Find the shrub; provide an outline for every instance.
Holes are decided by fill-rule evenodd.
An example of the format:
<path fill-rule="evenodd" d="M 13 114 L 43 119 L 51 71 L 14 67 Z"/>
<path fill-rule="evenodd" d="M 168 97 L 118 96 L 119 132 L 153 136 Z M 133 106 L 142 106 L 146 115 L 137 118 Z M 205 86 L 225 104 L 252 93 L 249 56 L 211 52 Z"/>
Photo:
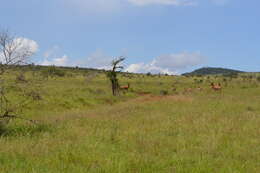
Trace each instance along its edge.
<path fill-rule="evenodd" d="M 42 71 L 42 75 L 45 77 L 56 77 L 54 76 L 60 77 L 64 77 L 66 75 L 65 71 L 62 70 L 54 66 L 51 66 L 49 67 L 45 70 Z"/>
<path fill-rule="evenodd" d="M 152 75 L 151 72 L 149 72 L 145 75 L 150 76 Z"/>
<path fill-rule="evenodd" d="M 160 95 L 164 95 L 162 96 L 167 95 L 168 95 L 168 91 L 166 90 L 161 90 L 160 93 Z"/>
<path fill-rule="evenodd" d="M 23 73 L 19 73 L 16 77 L 16 82 L 27 82 L 27 81 L 24 74 Z"/>
<path fill-rule="evenodd" d="M 238 73 L 226 73 L 228 74 L 223 74 L 223 77 L 236 78 L 238 78 Z"/>
<path fill-rule="evenodd" d="M 3 136 L 7 131 L 6 125 L 8 124 L 9 120 L 10 119 L 0 119 L 0 136 Z"/>
<path fill-rule="evenodd" d="M 42 97 L 39 92 L 35 91 L 30 91 L 26 93 L 26 97 L 27 96 L 31 98 L 35 101 L 40 100 L 42 100 Z"/>

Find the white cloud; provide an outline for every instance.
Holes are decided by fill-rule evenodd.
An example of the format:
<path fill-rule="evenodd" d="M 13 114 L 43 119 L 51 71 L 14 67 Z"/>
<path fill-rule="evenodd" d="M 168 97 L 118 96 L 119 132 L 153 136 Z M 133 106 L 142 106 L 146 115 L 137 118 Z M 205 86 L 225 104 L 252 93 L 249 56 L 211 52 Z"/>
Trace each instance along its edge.
<path fill-rule="evenodd" d="M 25 61 L 28 60 L 23 58 L 29 58 L 33 55 L 38 51 L 38 47 L 39 47 L 36 41 L 28 39 L 29 38 L 17 37 L 19 38 L 15 38 L 11 44 L 6 46 L 12 51 L 12 54 L 10 58 L 15 59 L 15 61 L 21 60 Z M 4 59 L 3 52 L 0 52 L 0 62 L 5 63 L 6 63 Z"/>
<path fill-rule="evenodd" d="M 147 64 L 143 63 L 139 63 L 137 64 L 132 64 L 128 66 L 125 70 L 126 72 L 139 73 L 147 73 L 149 72 L 154 74 L 158 73 L 167 74 L 173 75 L 178 73 L 176 71 L 172 71 L 166 68 L 159 67 L 154 65 L 155 64 L 149 63 Z"/>
<path fill-rule="evenodd" d="M 96 51 L 90 55 L 84 60 L 81 61 L 77 63 L 78 65 L 79 66 L 92 68 L 103 69 L 109 69 L 111 65 L 111 63 L 113 59 L 113 57 L 105 54 L 100 50 L 98 50 Z"/>
<path fill-rule="evenodd" d="M 39 47 L 36 41 L 25 38 L 19 37 L 20 38 L 16 38 L 14 41 L 17 46 L 18 44 L 18 46 L 16 50 L 20 52 L 24 51 L 28 51 L 32 53 L 33 54 L 37 52 L 38 51 L 38 47 Z"/>
<path fill-rule="evenodd" d="M 184 53 L 174 54 L 170 54 L 162 55 L 154 59 L 153 64 L 154 66 L 158 66 L 163 68 L 176 69 L 181 69 L 186 68 L 192 66 L 198 65 L 204 62 L 205 61 L 205 57 L 200 54 L 200 52 L 189 53 L 187 52 L 182 52 Z"/>
<path fill-rule="evenodd" d="M 43 62 L 40 63 L 40 65 L 44 65 L 48 66 L 48 65 L 63 66 L 67 66 L 71 65 L 69 63 L 69 59 L 67 55 L 63 55 L 62 57 L 54 58 L 50 60 L 46 58 L 45 58 Z"/>
<path fill-rule="evenodd" d="M 48 50 L 44 53 L 44 60 L 38 64 L 43 65 L 49 66 L 47 65 L 63 66 L 72 66 L 72 65 L 69 60 L 69 57 L 67 55 L 63 55 L 61 54 L 60 56 L 60 47 L 56 45 L 57 46 L 54 46 Z"/>
<path fill-rule="evenodd" d="M 179 70 L 184 70 L 187 68 L 192 67 L 203 64 L 207 58 L 199 53 L 201 52 L 191 52 L 193 53 L 185 52 L 176 54 L 167 54 L 159 56 L 154 59 L 148 63 L 140 62 L 142 63 L 134 63 L 127 66 L 123 64 L 121 65 L 126 66 L 124 71 L 136 73 L 149 73 L 147 72 L 156 73 L 169 74 L 173 75 L 174 74 L 178 74 Z M 45 53 L 45 57 L 44 61 L 39 64 L 44 65 L 68 66 L 75 66 L 91 68 L 100 69 L 107 69 L 105 70 L 111 69 L 111 63 L 115 57 L 110 56 L 105 54 L 102 50 L 98 50 L 88 56 L 84 59 L 77 62 L 72 62 L 69 57 L 65 55 L 60 57 L 54 57 L 56 51 L 57 51 L 58 47 L 54 48 Z"/>
<path fill-rule="evenodd" d="M 146 71 L 144 67 L 145 64 L 144 63 L 141 63 L 137 64 L 133 64 L 129 65 L 125 71 L 130 72 L 136 72 L 134 73 L 145 72 Z"/>
<path fill-rule="evenodd" d="M 75 66 L 91 68 L 102 69 L 110 69 L 112 60 L 113 60 L 113 57 L 107 55 L 100 50 L 98 50 L 88 56 L 84 59 L 78 60 L 73 60 L 71 59 L 66 55 L 61 56 L 60 49 L 58 46 L 54 46 L 54 47 L 48 50 L 44 53 L 44 59 L 38 64 L 42 65 L 46 65 L 65 66 Z"/>
<path fill-rule="evenodd" d="M 50 49 L 45 52 L 44 54 L 44 58 L 55 57 L 57 57 L 56 53 L 57 55 L 57 51 L 58 53 L 60 48 L 58 47 L 60 46 L 55 45 L 57 46 L 54 46 Z"/>
<path fill-rule="evenodd" d="M 154 73 L 158 73 L 177 74 L 177 70 L 182 70 L 186 68 L 196 66 L 204 63 L 206 58 L 207 57 L 202 56 L 199 52 L 192 53 L 184 52 L 183 53 L 175 54 L 168 54 L 159 56 L 154 59 L 149 63 L 146 64 L 144 63 L 133 64 L 129 65 L 125 71 L 137 73 L 145 73 L 149 72 Z"/>

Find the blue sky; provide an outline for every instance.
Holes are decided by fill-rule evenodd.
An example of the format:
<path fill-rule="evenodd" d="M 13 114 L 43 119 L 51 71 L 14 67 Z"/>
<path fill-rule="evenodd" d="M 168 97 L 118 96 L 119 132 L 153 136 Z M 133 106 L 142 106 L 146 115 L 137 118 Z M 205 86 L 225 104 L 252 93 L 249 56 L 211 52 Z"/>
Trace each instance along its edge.
<path fill-rule="evenodd" d="M 128 57 L 125 66 L 127 71 L 138 72 L 182 73 L 200 67 L 208 66 L 233 68 L 248 71 L 260 71 L 260 10 L 260 1 L 254 0 L 246 1 L 240 0 L 119 0 L 23 0 L 6 0 L 0 3 L 0 28 L 7 29 L 18 36 L 37 42 L 37 49 L 33 61 L 39 64 L 50 65 L 79 66 L 101 68 L 107 68 L 112 58 L 122 55 Z"/>

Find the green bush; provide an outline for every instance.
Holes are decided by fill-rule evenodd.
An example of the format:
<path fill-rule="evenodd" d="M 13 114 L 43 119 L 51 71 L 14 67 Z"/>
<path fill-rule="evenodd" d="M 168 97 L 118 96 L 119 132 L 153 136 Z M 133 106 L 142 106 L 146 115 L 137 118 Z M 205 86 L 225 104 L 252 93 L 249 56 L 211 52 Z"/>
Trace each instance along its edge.
<path fill-rule="evenodd" d="M 51 66 L 46 69 L 42 71 L 42 75 L 45 77 L 63 77 L 67 74 L 66 73 L 65 71 L 60 69 L 60 68 L 53 66 Z"/>
<path fill-rule="evenodd" d="M 168 95 L 168 91 L 166 90 L 161 90 L 160 92 L 160 96 L 161 95 L 163 96 Z"/>

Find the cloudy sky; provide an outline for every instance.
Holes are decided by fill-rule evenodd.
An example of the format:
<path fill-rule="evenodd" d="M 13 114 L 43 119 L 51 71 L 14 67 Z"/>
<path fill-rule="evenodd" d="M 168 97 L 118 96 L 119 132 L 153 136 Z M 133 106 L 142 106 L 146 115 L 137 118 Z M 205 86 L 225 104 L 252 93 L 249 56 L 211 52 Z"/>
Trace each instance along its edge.
<path fill-rule="evenodd" d="M 75 66 L 102 68 L 107 68 L 112 59 L 122 55 L 126 57 L 125 70 L 132 72 L 181 73 L 205 66 L 224 67 L 248 71 L 260 71 L 260 21 L 259 0 L 246 1 L 242 0 L 7 0 L 2 1 L 0 7 L 0 28 L 9 30 L 16 35 L 18 40 L 23 40 L 25 45 L 35 51 L 34 62 L 44 65 Z"/>

